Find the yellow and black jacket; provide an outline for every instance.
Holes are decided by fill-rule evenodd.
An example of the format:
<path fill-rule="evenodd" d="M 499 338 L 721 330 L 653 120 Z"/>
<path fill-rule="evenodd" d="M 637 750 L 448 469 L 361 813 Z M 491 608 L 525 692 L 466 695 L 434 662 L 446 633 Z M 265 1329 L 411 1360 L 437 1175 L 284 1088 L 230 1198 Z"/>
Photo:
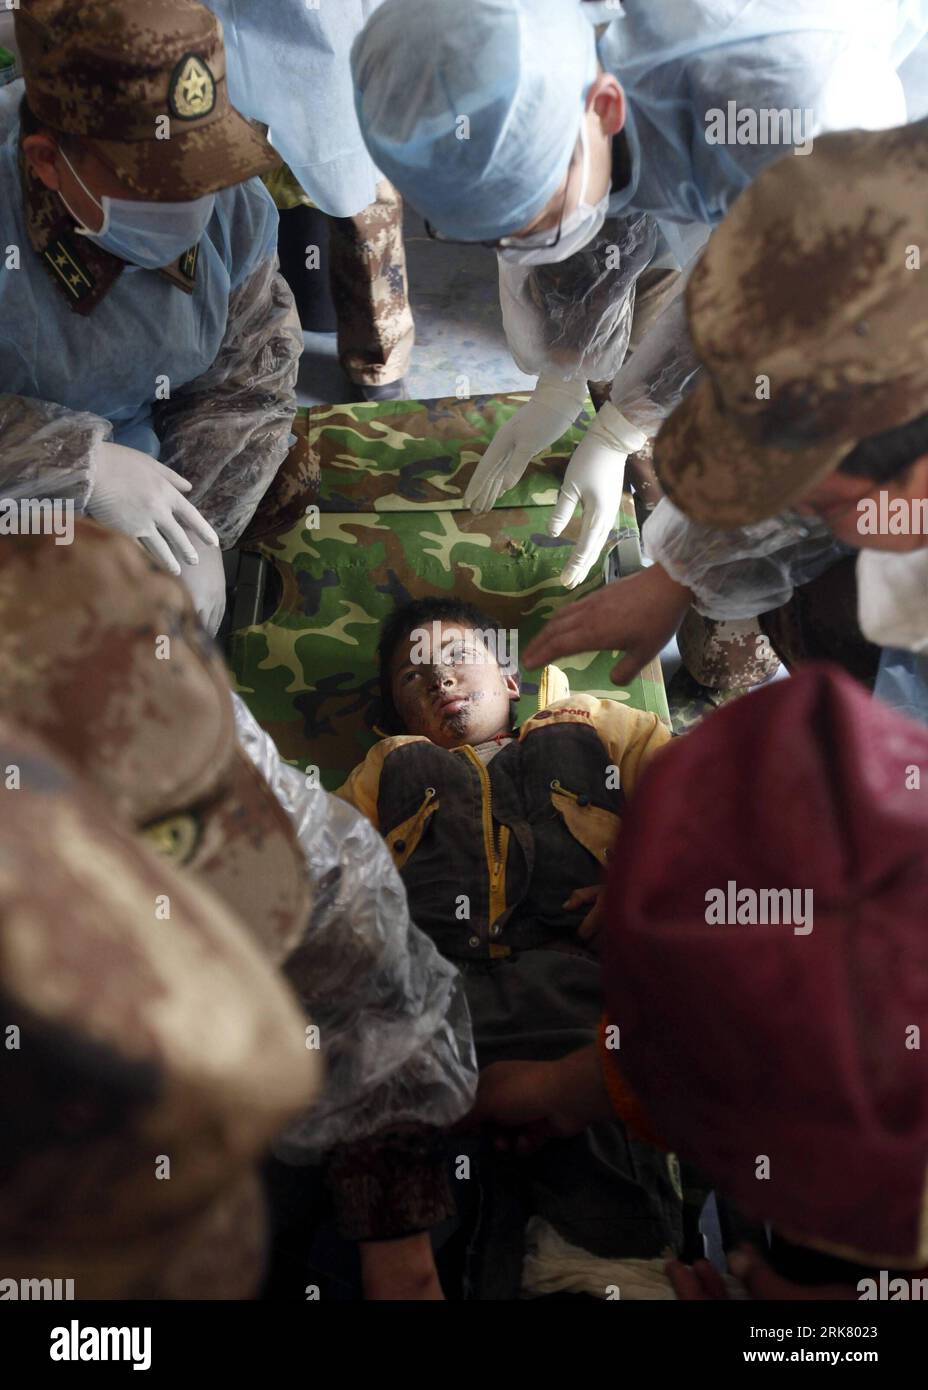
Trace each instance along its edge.
<path fill-rule="evenodd" d="M 612 701 L 579 694 L 557 701 L 534 715 L 485 763 L 470 744 L 447 751 L 421 736 L 390 736 L 373 748 L 338 793 L 363 813 L 384 835 L 406 886 L 412 917 L 447 957 L 460 961 L 498 960 L 519 951 L 573 940 L 587 908 L 568 912 L 562 904 L 577 887 L 598 882 L 621 822 L 626 795 L 632 792 L 642 769 L 671 736 L 657 717 Z"/>

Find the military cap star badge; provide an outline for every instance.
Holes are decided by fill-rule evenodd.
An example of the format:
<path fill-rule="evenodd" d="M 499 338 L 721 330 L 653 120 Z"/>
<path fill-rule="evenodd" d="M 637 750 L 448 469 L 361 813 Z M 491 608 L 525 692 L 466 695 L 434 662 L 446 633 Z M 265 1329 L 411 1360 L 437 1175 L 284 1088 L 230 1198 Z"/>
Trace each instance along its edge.
<path fill-rule="evenodd" d="M 172 76 L 169 97 L 170 109 L 177 118 L 185 120 L 197 119 L 209 115 L 216 105 L 216 83 L 206 63 L 195 54 L 186 54 L 177 65 Z"/>

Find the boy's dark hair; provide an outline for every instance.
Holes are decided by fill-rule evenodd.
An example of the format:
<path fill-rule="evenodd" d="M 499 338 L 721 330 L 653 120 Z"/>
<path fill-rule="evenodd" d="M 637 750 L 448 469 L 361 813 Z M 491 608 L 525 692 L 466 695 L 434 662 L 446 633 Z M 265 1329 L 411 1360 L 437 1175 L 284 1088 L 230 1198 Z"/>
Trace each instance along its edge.
<path fill-rule="evenodd" d="M 888 483 L 901 474 L 919 458 L 928 454 L 928 413 L 910 422 L 873 436 L 861 440 L 839 465 L 838 473 L 866 479 L 876 483 Z"/>
<path fill-rule="evenodd" d="M 397 646 L 419 627 L 427 628 L 434 621 L 456 623 L 480 630 L 501 630 L 501 625 L 471 603 L 451 597 L 437 596 L 412 600 L 396 608 L 383 622 L 377 649 L 380 693 L 382 712 L 379 724 L 386 734 L 403 733 L 402 724 L 392 696 L 391 663 Z M 510 703 L 511 727 L 514 727 L 516 703 L 513 699 Z M 509 673 L 518 675 L 518 669 L 500 662 L 501 667 Z"/>

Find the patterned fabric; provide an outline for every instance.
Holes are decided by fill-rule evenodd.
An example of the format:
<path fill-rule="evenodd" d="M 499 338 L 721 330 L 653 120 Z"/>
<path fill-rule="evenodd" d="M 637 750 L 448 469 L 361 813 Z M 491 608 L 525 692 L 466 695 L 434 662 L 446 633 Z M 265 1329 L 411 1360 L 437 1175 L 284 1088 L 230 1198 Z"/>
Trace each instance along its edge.
<path fill-rule="evenodd" d="M 523 647 L 562 604 L 597 588 L 602 577 L 595 575 L 571 595 L 561 587 L 559 575 L 579 530 L 577 518 L 556 541 L 545 531 L 562 467 L 583 435 L 592 408 L 548 452 L 533 461 L 518 484 L 488 516 L 477 517 L 463 507 L 461 499 L 480 457 L 496 430 L 527 399 L 523 392 L 494 397 L 316 407 L 300 412 L 294 427 L 300 439 L 244 541 L 272 561 L 284 586 L 278 607 L 267 621 L 234 633 L 230 658 L 240 692 L 288 760 L 319 768 L 323 785 L 337 788 L 376 740 L 379 709 L 375 650 L 383 619 L 398 604 L 415 597 L 448 593 L 473 602 L 503 627 L 514 629 Z M 603 652 L 576 656 L 562 662 L 572 690 L 623 701 L 668 720 L 660 666 L 655 660 L 626 689 L 611 686 L 608 675 L 616 656 Z M 610 544 L 617 545 L 623 571 L 640 563 L 637 524 L 630 499 L 626 498 Z M 536 711 L 540 672 L 523 672 L 522 720 Z"/>
<path fill-rule="evenodd" d="M 689 332 L 707 373 L 665 424 L 655 447 L 656 470 L 666 495 L 694 522 L 725 528 L 749 525 L 787 510 L 815 483 L 832 472 L 860 440 L 919 417 L 924 412 L 928 378 L 928 280 L 915 268 L 924 230 L 924 188 L 928 165 L 928 121 L 890 131 L 853 131 L 820 137 L 807 158 L 787 157 L 765 171 L 739 199 L 712 238 L 687 287 Z"/>
<path fill-rule="evenodd" d="M 0 1091 L 4 1098 L 3 1160 L 0 1169 L 0 1270 L 13 1280 L 48 1274 L 73 1281 L 76 1299 L 237 1298 L 251 1297 L 260 1279 L 266 1223 L 256 1163 L 282 1125 L 310 1103 L 321 1082 L 318 1055 L 304 1046 L 304 1022 L 295 1000 L 250 933 L 204 879 L 152 852 L 117 799 L 51 740 L 39 739 L 4 697 L 0 724 L 0 985 L 4 1028 L 0 1059 Z M 123 721 L 118 739 L 129 744 L 151 714 L 135 703 L 139 719 Z M 128 658 L 120 670 L 124 692 L 133 693 Z"/>
<path fill-rule="evenodd" d="M 227 676 L 220 656 L 198 622 L 186 590 L 131 539 L 83 519 L 76 524 L 74 545 L 58 546 L 50 535 L 6 537 L 0 549 L 0 711 L 43 739 L 99 791 L 117 816 L 143 833 L 151 848 L 201 881 L 245 922 L 259 947 L 279 964 L 300 940 L 314 907 L 309 870 L 290 819 L 237 744 Z"/>
<path fill-rule="evenodd" d="M 331 288 L 338 321 L 338 351 L 340 364 L 351 381 L 367 385 L 384 385 L 399 381 L 408 369 L 416 331 L 408 299 L 405 245 L 403 235 L 403 204 L 400 195 L 386 179 L 378 182 L 376 199 L 356 216 L 330 219 Z"/>
<path fill-rule="evenodd" d="M 76 5 L 70 0 L 25 0 L 16 12 L 16 35 L 30 108 L 39 121 L 53 130 L 93 140 L 98 153 L 119 178 L 143 200 L 190 200 L 275 168 L 281 160 L 260 132 L 231 106 L 226 81 L 226 62 L 221 23 L 206 7 L 193 0 L 151 0 L 142 8 L 133 0 L 114 0 Z M 171 138 L 163 137 L 166 120 Z"/>

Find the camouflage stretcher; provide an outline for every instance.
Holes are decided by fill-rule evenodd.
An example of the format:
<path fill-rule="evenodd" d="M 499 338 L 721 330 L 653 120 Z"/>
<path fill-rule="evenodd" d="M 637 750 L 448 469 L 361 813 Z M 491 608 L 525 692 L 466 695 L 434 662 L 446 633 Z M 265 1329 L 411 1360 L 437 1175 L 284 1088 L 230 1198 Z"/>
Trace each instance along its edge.
<path fill-rule="evenodd" d="M 298 441 L 241 544 L 270 561 L 282 584 L 279 605 L 264 621 L 242 623 L 238 604 L 229 658 L 237 686 L 259 722 L 271 733 L 284 757 L 304 768 L 317 767 L 323 786 L 336 788 L 377 739 L 378 712 L 376 649 L 381 623 L 394 606 L 410 598 L 442 593 L 472 601 L 503 627 L 517 630 L 521 650 L 560 606 L 596 589 L 604 580 L 640 567 L 638 528 L 630 498 L 626 494 L 603 566 L 577 590 L 567 594 L 558 578 L 580 527 L 578 516 L 556 541 L 545 530 L 564 465 L 583 436 L 592 406 L 552 449 L 532 462 L 521 480 L 487 516 L 477 517 L 463 507 L 462 497 L 478 460 L 496 431 L 528 397 L 522 392 L 492 397 L 314 407 L 300 411 L 293 427 Z M 669 720 L 659 661 L 653 661 L 624 689 L 610 684 L 609 673 L 617 654 L 605 651 L 562 660 L 572 690 L 619 699 Z M 537 709 L 540 672 L 523 672 L 522 719 Z"/>

